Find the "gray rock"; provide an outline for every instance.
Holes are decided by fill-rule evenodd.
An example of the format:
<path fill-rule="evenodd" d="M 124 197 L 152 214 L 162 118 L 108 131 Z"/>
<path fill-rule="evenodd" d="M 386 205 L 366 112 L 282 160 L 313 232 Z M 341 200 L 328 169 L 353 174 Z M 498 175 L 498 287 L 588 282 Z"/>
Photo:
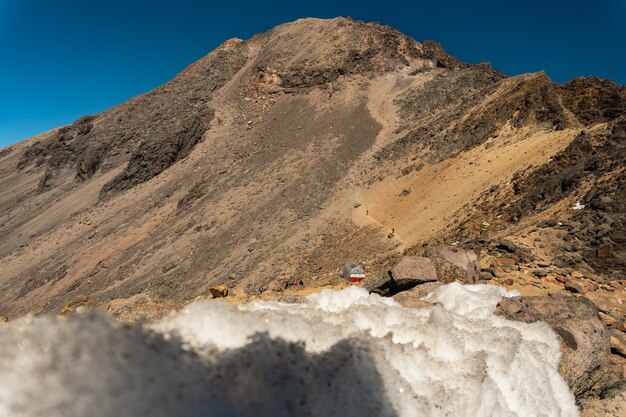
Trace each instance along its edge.
<path fill-rule="evenodd" d="M 605 371 L 610 362 L 610 333 L 598 317 L 598 309 L 590 300 L 584 297 L 562 296 L 537 296 L 533 297 L 519 297 L 503 299 L 496 308 L 496 313 L 512 320 L 527 322 L 544 321 L 560 336 L 562 356 L 559 371 L 577 398 L 600 392 L 606 389 L 607 380 L 605 376 Z"/>
<path fill-rule="evenodd" d="M 416 308 L 431 307 L 432 304 L 421 299 L 444 284 L 436 281 L 434 282 L 430 282 L 418 285 L 412 289 L 398 293 L 393 298 L 402 306 L 410 308 Z"/>
<path fill-rule="evenodd" d="M 485 272 L 490 274 L 492 277 L 496 277 L 497 275 L 497 271 L 493 268 L 491 267 L 481 268 L 481 272 Z"/>
<path fill-rule="evenodd" d="M 556 226 L 558 223 L 556 219 L 548 219 L 548 220 L 540 222 L 541 223 L 537 224 L 537 227 L 543 228 L 552 227 Z"/>
<path fill-rule="evenodd" d="M 405 291 L 421 284 L 437 281 L 437 273 L 434 265 L 428 258 L 409 256 L 404 256 L 394 265 L 390 271 L 385 270 L 367 276 L 362 285 L 366 289 L 370 292 L 385 296 L 392 296 L 398 292 Z"/>
<path fill-rule="evenodd" d="M 467 283 L 474 283 L 479 280 L 480 272 L 480 267 L 477 255 L 472 251 L 459 248 L 452 246 L 440 246 L 436 247 L 427 247 L 425 251 L 425 256 L 429 258 L 435 266 L 437 272 L 438 280 L 447 283 L 455 281 L 459 281 Z"/>
<path fill-rule="evenodd" d="M 493 277 L 493 275 L 488 272 L 480 272 L 479 278 L 481 279 L 479 280 L 491 280 Z"/>
<path fill-rule="evenodd" d="M 583 294 L 586 292 L 580 284 L 576 282 L 571 281 L 567 281 L 564 285 L 564 288 L 569 291 L 574 293 Z"/>
<path fill-rule="evenodd" d="M 497 244 L 497 248 L 505 251 L 511 253 L 513 253 L 517 251 L 518 247 L 516 244 L 508 240 L 504 239 L 499 239 Z"/>
<path fill-rule="evenodd" d="M 177 264 L 173 263 L 174 262 L 171 262 L 164 264 L 161 269 L 163 273 L 166 273 L 175 268 L 176 268 Z"/>

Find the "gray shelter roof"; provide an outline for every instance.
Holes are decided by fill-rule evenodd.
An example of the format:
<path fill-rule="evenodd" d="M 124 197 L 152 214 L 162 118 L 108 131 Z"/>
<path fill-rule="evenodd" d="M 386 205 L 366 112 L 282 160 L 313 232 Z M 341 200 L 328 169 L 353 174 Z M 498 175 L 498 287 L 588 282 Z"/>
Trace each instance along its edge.
<path fill-rule="evenodd" d="M 346 274 L 363 274 L 365 273 L 363 269 L 355 263 L 353 262 L 347 262 L 344 266 L 344 270 Z"/>

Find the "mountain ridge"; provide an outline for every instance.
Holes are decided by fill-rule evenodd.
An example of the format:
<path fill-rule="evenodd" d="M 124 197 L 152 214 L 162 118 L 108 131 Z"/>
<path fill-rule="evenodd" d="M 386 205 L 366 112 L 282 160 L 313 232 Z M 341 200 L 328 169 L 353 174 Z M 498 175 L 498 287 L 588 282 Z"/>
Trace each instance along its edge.
<path fill-rule="evenodd" d="M 256 293 L 275 286 L 293 273 L 310 282 L 332 282 L 346 259 L 360 260 L 371 271 L 382 268 L 402 253 L 418 253 L 425 243 L 458 243 L 492 255 L 492 240 L 534 222 L 556 206 L 582 196 L 593 176 L 583 168 L 575 185 L 554 196 L 551 203 L 519 213 L 506 204 L 513 189 L 535 174 L 555 156 L 562 155 L 584 130 L 593 137 L 587 149 L 605 145 L 605 180 L 620 176 L 621 123 L 626 112 L 626 89 L 608 80 L 586 77 L 558 85 L 543 73 L 507 77 L 485 64 L 466 64 L 449 55 L 436 42 L 418 42 L 389 27 L 341 18 L 328 20 L 304 19 L 278 26 L 249 40 L 231 39 L 180 72 L 172 81 L 108 110 L 4 149 L 0 155 L 1 185 L 0 256 L 5 267 L 0 277 L 0 313 L 11 317 L 28 312 L 54 311 L 84 295 L 103 301 L 149 291 L 179 300 L 191 299 L 222 282 L 241 292 Z M 589 254 L 568 261 L 561 267 L 576 266 L 615 280 L 623 261 L 621 200 L 605 214 L 612 231 L 598 238 L 572 234 L 589 253 L 610 241 L 612 257 L 594 260 Z M 483 207 L 508 213 L 497 219 L 472 204 L 490 196 L 493 201 Z M 539 257 L 558 256 L 535 247 L 541 243 L 518 239 Z"/>

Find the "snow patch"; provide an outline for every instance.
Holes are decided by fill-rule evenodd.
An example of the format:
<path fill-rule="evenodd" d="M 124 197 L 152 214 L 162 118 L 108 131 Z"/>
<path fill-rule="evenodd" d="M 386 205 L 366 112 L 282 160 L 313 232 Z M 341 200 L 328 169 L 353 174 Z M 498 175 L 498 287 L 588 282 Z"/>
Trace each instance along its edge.
<path fill-rule="evenodd" d="M 575 210 L 580 210 L 586 207 L 585 206 L 583 203 L 582 205 L 580 201 L 577 201 L 575 205 L 571 207 L 570 208 L 570 209 Z"/>
<path fill-rule="evenodd" d="M 410 309 L 355 286 L 339 291 L 326 290 L 307 297 L 305 303 L 255 302 L 241 306 L 219 301 L 195 303 L 161 321 L 145 326 L 127 327 L 99 313 L 85 313 L 66 320 L 51 318 L 25 318 L 0 326 L 0 416 L 214 416 L 350 416 L 354 415 L 407 416 L 578 416 L 573 396 L 558 372 L 559 341 L 547 324 L 512 322 L 492 314 L 501 298 L 516 294 L 491 285 L 463 286 L 455 283 L 440 287 L 425 298 L 435 305 L 422 309 Z"/>

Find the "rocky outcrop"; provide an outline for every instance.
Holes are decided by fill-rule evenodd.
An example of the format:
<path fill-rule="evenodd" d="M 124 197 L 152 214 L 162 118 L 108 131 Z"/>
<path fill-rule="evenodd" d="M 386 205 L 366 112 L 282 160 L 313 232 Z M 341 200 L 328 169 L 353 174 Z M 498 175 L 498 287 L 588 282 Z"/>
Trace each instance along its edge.
<path fill-rule="evenodd" d="M 504 298 L 497 307 L 496 313 L 512 320 L 527 322 L 543 321 L 549 324 L 560 338 L 562 355 L 560 366 L 560 372 L 570 387 L 572 391 L 578 398 L 602 392 L 607 389 L 607 370 L 610 364 L 610 333 L 598 317 L 598 309 L 591 301 L 583 297 L 557 296 L 537 296 L 528 297 Z"/>
<path fill-rule="evenodd" d="M 390 270 L 383 270 L 366 278 L 363 282 L 363 287 L 369 291 L 384 296 L 391 296 L 399 292 L 407 290 L 422 284 L 437 281 L 437 272 L 433 263 L 426 257 L 404 256 L 397 261 Z"/>
<path fill-rule="evenodd" d="M 431 260 L 435 266 L 437 271 L 438 280 L 447 283 L 457 281 L 468 283 L 474 283 L 478 281 L 480 277 L 480 266 L 478 262 L 478 256 L 472 251 L 459 248 L 452 246 L 438 246 L 434 247 L 427 247 L 424 252 L 425 256 Z"/>
<path fill-rule="evenodd" d="M 401 292 L 393 296 L 393 299 L 401 305 L 408 308 L 419 308 L 432 306 L 432 304 L 421 299 L 444 284 L 436 280 L 435 282 L 428 282 L 414 287 L 406 291 Z"/>
<path fill-rule="evenodd" d="M 221 285 L 209 288 L 209 292 L 213 298 L 223 298 L 227 297 L 229 293 L 229 289 L 228 286 L 224 285 Z"/>
<path fill-rule="evenodd" d="M 125 299 L 116 299 L 108 301 L 100 305 L 99 308 L 118 320 L 130 324 L 145 320 L 156 320 L 180 308 L 181 304 L 176 303 L 173 301 L 148 292 L 144 292 Z"/>
<path fill-rule="evenodd" d="M 438 280 L 437 272 L 434 265 L 430 259 L 422 257 L 403 256 L 391 269 L 390 273 L 395 283 L 397 291 L 402 291 L 427 282 L 432 282 Z"/>
<path fill-rule="evenodd" d="M 477 256 L 474 252 L 451 246 L 427 247 L 424 252 L 426 256 L 404 256 L 397 260 L 389 270 L 383 270 L 368 277 L 363 283 L 364 288 L 371 292 L 386 296 L 390 296 L 417 287 L 421 287 L 428 283 L 446 283 L 457 281 L 468 283 L 474 283 L 479 280 L 481 271 Z"/>
<path fill-rule="evenodd" d="M 388 270 L 381 270 L 376 273 L 368 275 L 364 281 L 362 281 L 362 286 L 371 293 L 378 294 L 384 296 L 391 296 L 397 292 L 396 287 L 397 287 L 391 274 Z"/>

